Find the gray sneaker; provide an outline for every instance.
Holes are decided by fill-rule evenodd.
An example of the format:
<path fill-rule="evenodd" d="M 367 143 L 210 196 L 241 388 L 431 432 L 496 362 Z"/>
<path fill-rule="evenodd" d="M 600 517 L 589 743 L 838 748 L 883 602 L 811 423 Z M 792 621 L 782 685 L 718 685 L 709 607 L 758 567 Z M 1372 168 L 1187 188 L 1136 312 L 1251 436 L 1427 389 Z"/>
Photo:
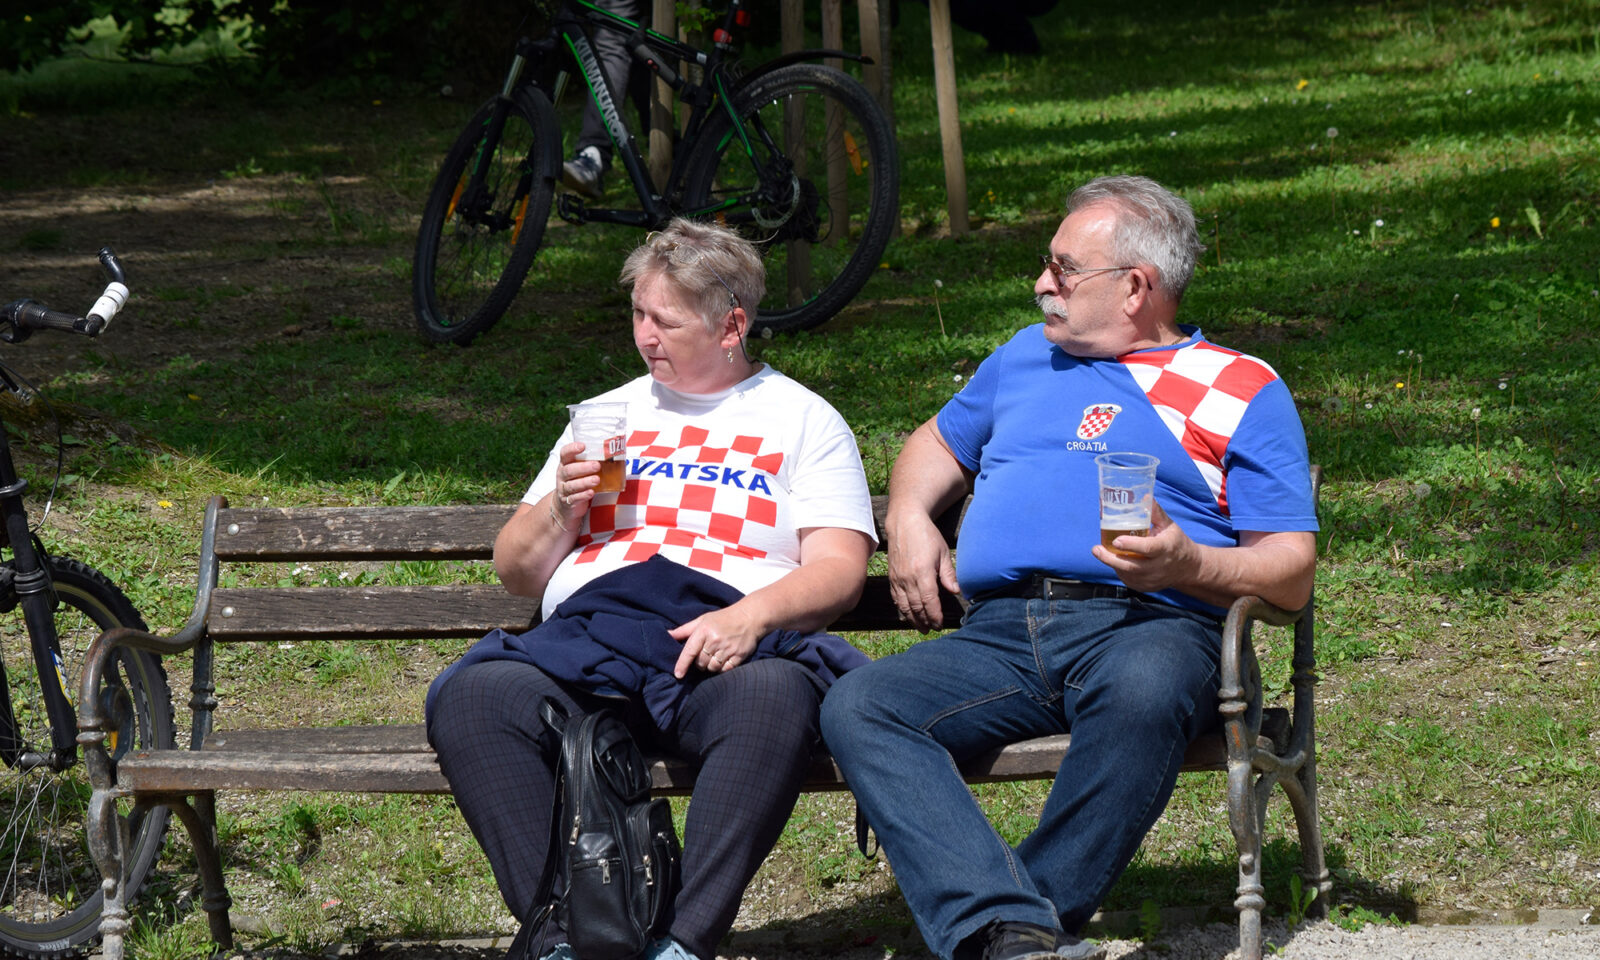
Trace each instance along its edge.
<path fill-rule="evenodd" d="M 582 149 L 563 165 L 563 183 L 574 191 L 591 198 L 599 198 L 602 194 L 602 182 L 604 174 L 604 165 L 599 148 L 590 146 Z"/>
<path fill-rule="evenodd" d="M 1069 934 L 1062 933 L 1058 935 L 1057 947 L 1055 952 L 1057 956 L 1066 960 L 1104 960 L 1106 953 L 1105 948 L 1096 942 L 1080 939 Z"/>

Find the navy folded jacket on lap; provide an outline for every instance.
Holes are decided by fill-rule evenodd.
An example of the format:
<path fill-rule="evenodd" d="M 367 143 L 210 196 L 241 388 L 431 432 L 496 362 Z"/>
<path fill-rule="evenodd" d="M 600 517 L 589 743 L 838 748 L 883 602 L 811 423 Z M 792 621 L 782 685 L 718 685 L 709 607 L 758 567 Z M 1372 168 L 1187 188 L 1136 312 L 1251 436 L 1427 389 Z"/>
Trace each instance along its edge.
<path fill-rule="evenodd" d="M 435 696 L 448 677 L 468 664 L 492 660 L 514 660 L 534 665 L 556 680 L 602 694 L 639 695 L 658 728 L 669 730 L 686 693 L 708 675 L 694 669 L 681 681 L 672 674 L 683 645 L 669 631 L 703 614 L 729 606 L 744 596 L 731 586 L 659 555 L 597 577 L 557 606 L 550 619 L 519 635 L 495 628 L 435 678 L 428 691 L 424 710 L 431 711 Z M 837 635 L 780 629 L 763 636 L 749 660 L 778 656 L 796 661 L 812 669 L 826 685 L 869 658 Z"/>

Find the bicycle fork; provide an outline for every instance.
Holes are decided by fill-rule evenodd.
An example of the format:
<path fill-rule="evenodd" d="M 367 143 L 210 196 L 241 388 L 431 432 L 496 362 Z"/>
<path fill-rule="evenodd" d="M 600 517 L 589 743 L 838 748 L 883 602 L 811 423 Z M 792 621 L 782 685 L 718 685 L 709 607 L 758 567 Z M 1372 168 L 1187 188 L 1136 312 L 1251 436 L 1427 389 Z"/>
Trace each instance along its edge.
<path fill-rule="evenodd" d="M 58 639 L 54 619 L 56 600 L 48 569 L 30 531 L 21 496 L 27 484 L 15 474 L 7 432 L 0 426 L 0 512 L 13 554 L 10 591 L 22 608 L 51 733 L 49 752 L 30 749 L 17 725 L 7 666 L 0 662 L 0 756 L 8 766 L 25 770 L 47 765 L 59 771 L 76 760 L 76 713 L 64 690 Z"/>

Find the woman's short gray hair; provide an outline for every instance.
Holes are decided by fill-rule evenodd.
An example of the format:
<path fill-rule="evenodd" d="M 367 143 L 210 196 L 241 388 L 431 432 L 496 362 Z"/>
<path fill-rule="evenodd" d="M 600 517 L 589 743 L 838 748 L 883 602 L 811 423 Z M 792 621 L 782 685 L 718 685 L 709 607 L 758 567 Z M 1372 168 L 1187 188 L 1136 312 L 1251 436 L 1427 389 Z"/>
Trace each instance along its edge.
<path fill-rule="evenodd" d="M 710 332 L 716 333 L 720 319 L 735 305 L 742 307 L 748 319 L 745 334 L 756 321 L 758 306 L 766 292 L 764 265 L 754 245 L 731 230 L 714 224 L 675 218 L 661 230 L 648 235 L 645 242 L 627 257 L 618 279 L 624 287 L 633 287 L 642 277 L 664 275 L 697 310 Z"/>
<path fill-rule="evenodd" d="M 1158 287 L 1176 302 L 1180 301 L 1192 277 L 1198 258 L 1204 247 L 1199 239 L 1195 216 L 1190 204 L 1148 177 L 1123 175 L 1102 177 L 1085 184 L 1071 194 L 1067 202 L 1067 214 L 1104 202 L 1117 208 L 1117 224 L 1113 235 L 1111 256 L 1120 264 L 1152 264 L 1159 274 Z"/>

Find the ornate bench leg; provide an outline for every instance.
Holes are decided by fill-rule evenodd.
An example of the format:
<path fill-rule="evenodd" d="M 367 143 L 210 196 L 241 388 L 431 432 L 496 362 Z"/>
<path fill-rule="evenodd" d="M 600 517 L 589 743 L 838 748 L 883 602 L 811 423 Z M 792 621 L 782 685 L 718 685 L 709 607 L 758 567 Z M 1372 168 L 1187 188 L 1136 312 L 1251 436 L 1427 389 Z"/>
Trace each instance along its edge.
<path fill-rule="evenodd" d="M 1262 953 L 1262 913 L 1265 903 L 1262 881 L 1262 820 L 1258 795 L 1254 784 L 1253 767 L 1248 761 L 1232 760 L 1228 765 L 1228 801 L 1230 825 L 1239 851 L 1239 882 L 1235 906 L 1239 913 L 1241 960 L 1260 960 Z"/>
<path fill-rule="evenodd" d="M 1295 774 L 1293 778 L 1282 781 L 1295 818 L 1302 855 L 1301 877 L 1306 891 L 1314 890 L 1318 893 L 1306 910 L 1306 916 L 1312 918 L 1326 917 L 1331 905 L 1333 883 L 1330 872 L 1326 868 L 1316 789 L 1315 761 L 1312 757 Z"/>
<path fill-rule="evenodd" d="M 124 939 L 129 930 L 129 916 L 127 908 L 122 855 L 128 844 L 125 822 L 118 816 L 115 796 L 109 791 L 95 789 L 90 799 L 86 829 L 91 854 L 101 872 L 104 900 L 99 928 L 103 943 L 102 954 L 105 960 L 124 960 Z"/>
<path fill-rule="evenodd" d="M 206 791 L 195 795 L 192 804 L 188 798 L 175 799 L 169 804 L 182 821 L 191 840 L 202 882 L 202 906 L 206 910 L 212 939 L 221 950 L 232 950 L 233 943 L 229 913 L 232 901 L 225 887 L 215 829 L 214 792 Z"/>

